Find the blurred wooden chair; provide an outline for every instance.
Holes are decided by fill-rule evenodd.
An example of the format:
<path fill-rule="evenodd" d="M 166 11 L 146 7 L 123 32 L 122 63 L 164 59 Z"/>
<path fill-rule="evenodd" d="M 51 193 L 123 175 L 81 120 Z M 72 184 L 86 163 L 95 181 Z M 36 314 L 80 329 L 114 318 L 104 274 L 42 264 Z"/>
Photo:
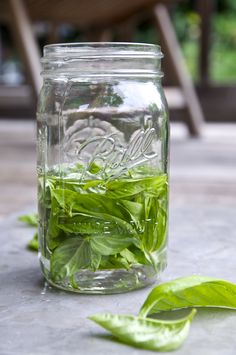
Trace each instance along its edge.
<path fill-rule="evenodd" d="M 98 41 L 109 41 L 109 32 L 116 24 L 121 24 L 130 19 L 134 16 L 148 10 L 152 12 L 155 22 L 160 34 L 161 42 L 171 73 L 176 79 L 178 87 L 175 91 L 166 89 L 166 95 L 170 108 L 173 100 L 175 106 L 183 107 L 187 110 L 188 116 L 187 123 L 190 134 L 194 136 L 200 135 L 203 122 L 204 121 L 201 107 L 195 91 L 193 83 L 186 68 L 182 53 L 168 12 L 167 5 L 177 1 L 171 0 L 61 0 L 2 0 L 5 10 L 10 16 L 9 24 L 23 59 L 28 76 L 36 97 L 41 87 L 40 69 L 41 70 L 39 50 L 32 29 L 31 22 L 38 21 L 47 21 L 54 24 L 67 23 L 74 25 L 82 31 L 87 33 L 89 40 Z M 180 99 L 175 102 L 176 97 Z"/>

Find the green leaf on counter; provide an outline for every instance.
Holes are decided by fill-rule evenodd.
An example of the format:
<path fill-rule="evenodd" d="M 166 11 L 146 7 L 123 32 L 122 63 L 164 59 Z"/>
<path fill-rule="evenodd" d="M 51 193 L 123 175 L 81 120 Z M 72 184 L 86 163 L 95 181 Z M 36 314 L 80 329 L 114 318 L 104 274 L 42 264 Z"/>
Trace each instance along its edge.
<path fill-rule="evenodd" d="M 181 319 L 168 321 L 155 319 L 131 316 L 132 315 L 115 315 L 108 313 L 98 313 L 88 318 L 109 331 L 122 342 L 132 346 L 149 350 L 164 351 L 169 351 L 174 350 L 180 347 L 188 335 L 191 322 L 197 310 L 192 310 L 189 315 Z"/>
<path fill-rule="evenodd" d="M 33 251 L 38 251 L 38 246 L 39 248 L 38 241 L 38 233 L 36 232 L 33 237 L 28 243 L 27 245 L 28 249 L 32 250 Z"/>
<path fill-rule="evenodd" d="M 236 309 L 236 285 L 224 280 L 201 276 L 193 276 L 181 278 L 168 282 L 164 283 L 153 288 L 143 305 L 138 316 L 126 315 L 115 315 L 108 313 L 96 314 L 88 318 L 112 333 L 117 338 L 121 341 L 132 346 L 149 350 L 164 351 L 169 351 L 177 349 L 181 345 L 188 335 L 190 324 L 196 312 L 195 307 L 217 307 L 232 309 Z M 148 318 L 147 315 L 164 311 L 170 311 L 183 308 L 193 308 L 194 308 L 186 317 L 175 320 L 168 320 Z"/>
<path fill-rule="evenodd" d="M 179 278 L 175 280 L 161 284 L 155 287 L 150 293 L 141 308 L 139 314 L 140 316 L 144 317 L 148 315 L 160 312 L 190 307 L 215 307 L 236 309 L 236 285 L 226 281 L 208 277 L 194 275 L 194 276 Z"/>
<path fill-rule="evenodd" d="M 28 225 L 30 226 L 37 227 L 38 225 L 38 215 L 35 213 L 31 213 L 29 214 L 23 215 L 18 218 L 19 221 L 23 222 Z"/>
<path fill-rule="evenodd" d="M 24 223 L 29 226 L 36 227 L 38 227 L 38 214 L 34 213 L 30 213 L 30 214 L 23 215 L 18 218 L 18 220 Z M 38 251 L 38 233 L 36 232 L 31 240 L 28 242 L 27 247 L 29 250 L 34 251 Z"/>

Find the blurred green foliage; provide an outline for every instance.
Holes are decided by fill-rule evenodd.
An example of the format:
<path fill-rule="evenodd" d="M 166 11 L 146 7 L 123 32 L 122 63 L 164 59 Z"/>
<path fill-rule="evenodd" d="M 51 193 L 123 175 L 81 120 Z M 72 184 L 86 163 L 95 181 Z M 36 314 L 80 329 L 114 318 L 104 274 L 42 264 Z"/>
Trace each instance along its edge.
<path fill-rule="evenodd" d="M 212 82 L 225 83 L 236 83 L 236 0 L 215 0 L 214 5 L 215 9 L 211 21 L 211 44 L 209 53 L 210 59 L 210 79 Z M 199 44 L 201 19 L 196 10 L 197 1 L 191 0 L 186 0 L 179 3 L 173 7 L 171 14 L 176 32 L 179 40 L 190 72 L 196 82 L 199 76 L 198 71 L 199 49 Z M 135 37 L 135 41 L 141 42 L 158 43 L 158 38 L 154 27 L 148 22 L 144 22 L 138 29 Z"/>
<path fill-rule="evenodd" d="M 211 43 L 209 55 L 210 57 L 210 79 L 212 82 L 225 83 L 231 83 L 236 82 L 236 0 L 215 0 L 215 9 L 211 21 Z M 182 4 L 180 3 L 173 12 L 172 15 L 178 38 L 181 44 L 188 68 L 193 78 L 197 81 L 198 79 L 198 67 L 199 49 L 198 40 L 200 36 L 200 28 L 201 20 L 197 12 L 194 11 L 194 1 L 186 1 Z"/>
<path fill-rule="evenodd" d="M 236 1 L 232 2 L 235 8 L 235 10 L 231 12 L 223 13 L 219 13 L 214 15 L 212 23 L 213 31 L 212 39 L 211 60 L 212 65 L 211 68 L 211 75 L 213 81 L 227 82 L 236 82 Z"/>

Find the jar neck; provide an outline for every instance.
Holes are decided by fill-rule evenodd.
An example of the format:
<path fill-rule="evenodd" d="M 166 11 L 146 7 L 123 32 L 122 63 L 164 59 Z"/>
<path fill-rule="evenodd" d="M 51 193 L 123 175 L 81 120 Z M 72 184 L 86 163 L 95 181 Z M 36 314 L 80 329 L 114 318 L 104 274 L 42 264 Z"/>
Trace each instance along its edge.
<path fill-rule="evenodd" d="M 161 78 L 163 74 L 161 71 L 161 59 L 163 56 L 160 46 L 148 44 L 100 42 L 102 43 L 73 43 L 48 45 L 44 47 L 44 55 L 41 61 L 43 67 L 42 76 L 47 77 L 66 76 L 64 77 L 83 76 L 111 76 L 115 75 L 122 76 L 153 76 Z"/>

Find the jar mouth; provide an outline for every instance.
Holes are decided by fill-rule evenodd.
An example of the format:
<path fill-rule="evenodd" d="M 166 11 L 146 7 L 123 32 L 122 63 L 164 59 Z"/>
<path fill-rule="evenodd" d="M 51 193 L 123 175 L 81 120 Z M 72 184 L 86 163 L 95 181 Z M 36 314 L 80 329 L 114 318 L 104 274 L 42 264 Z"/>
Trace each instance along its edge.
<path fill-rule="evenodd" d="M 52 44 L 44 46 L 43 57 L 41 60 L 43 67 L 42 75 L 53 74 L 56 72 L 60 72 L 66 74 L 76 71 L 81 74 L 84 70 L 88 76 L 88 72 L 100 74 L 102 71 L 103 74 L 110 73 L 130 74 L 134 73 L 139 74 L 155 74 L 159 76 L 162 76 L 160 69 L 161 58 L 163 58 L 163 54 L 159 45 L 140 43 L 118 42 L 83 42 L 81 43 L 68 43 Z"/>
<path fill-rule="evenodd" d="M 115 57 L 119 56 L 121 57 L 126 56 L 139 57 L 150 57 L 150 56 L 161 59 L 163 56 L 160 46 L 158 45 L 142 43 L 116 42 L 85 42 L 81 43 L 63 43 L 46 45 L 44 48 L 44 58 L 63 57 L 79 57 L 86 56 L 90 57 L 94 56 L 99 57 L 103 57 L 110 56 Z M 41 60 L 44 61 L 44 59 Z"/>

